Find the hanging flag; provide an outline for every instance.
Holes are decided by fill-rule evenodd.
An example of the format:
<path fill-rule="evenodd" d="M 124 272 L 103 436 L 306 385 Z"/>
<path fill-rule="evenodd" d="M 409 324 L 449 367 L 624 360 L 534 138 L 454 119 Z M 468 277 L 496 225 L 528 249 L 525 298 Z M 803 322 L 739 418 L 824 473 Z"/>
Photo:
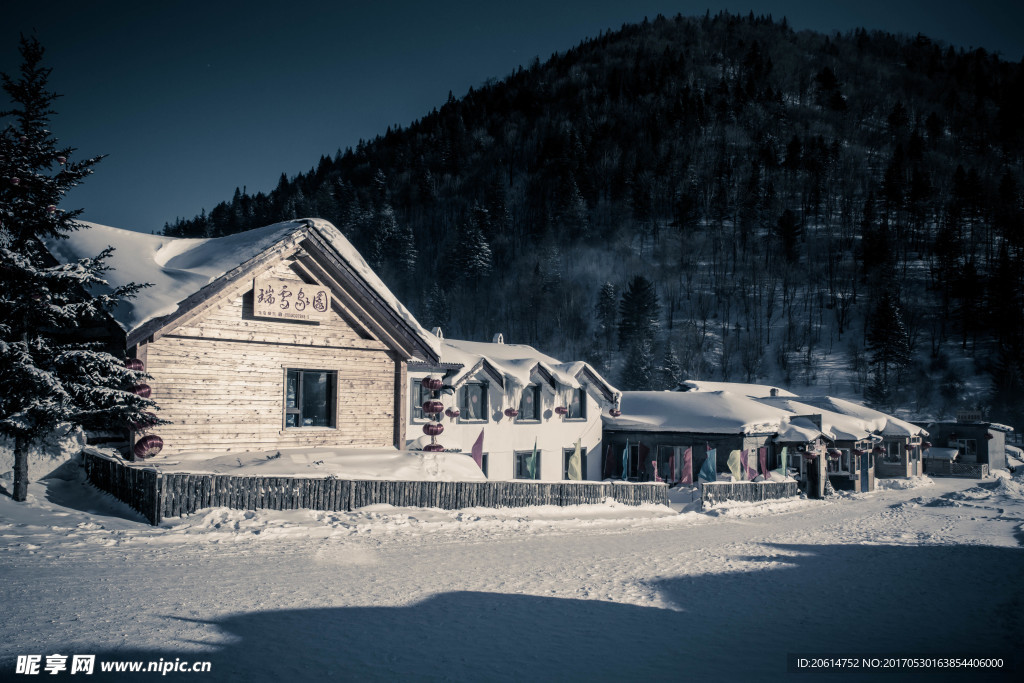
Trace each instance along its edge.
<path fill-rule="evenodd" d="M 692 447 L 687 447 L 683 453 L 682 462 L 683 462 L 680 474 L 680 484 L 693 484 L 692 455 Z"/>
<path fill-rule="evenodd" d="M 471 452 L 472 457 L 480 469 L 483 471 L 482 460 L 483 448 L 484 430 L 482 429 L 480 434 L 472 447 Z"/>
<path fill-rule="evenodd" d="M 629 443 L 627 439 L 622 458 L 622 469 L 621 478 L 625 481 L 628 477 L 628 463 Z"/>
<path fill-rule="evenodd" d="M 767 467 L 767 447 L 763 446 L 758 449 L 760 469 L 764 474 L 764 480 L 771 480 L 771 474 Z"/>
<path fill-rule="evenodd" d="M 773 473 L 777 474 L 783 479 L 787 478 L 787 459 L 788 447 L 783 446 L 781 450 L 780 455 L 780 467 L 773 471 Z"/>
<path fill-rule="evenodd" d="M 648 480 L 646 473 L 646 466 L 650 449 L 641 443 L 638 444 L 637 468 L 636 468 L 638 480 Z"/>
<path fill-rule="evenodd" d="M 749 452 L 747 449 L 743 449 L 740 453 L 739 459 L 740 461 L 740 474 L 743 479 L 751 479 L 748 475 L 749 471 L 748 462 L 749 464 Z"/>
<path fill-rule="evenodd" d="M 740 465 L 740 450 L 735 449 L 730 452 L 727 462 L 727 466 L 732 474 L 733 481 L 742 481 L 742 471 Z"/>
<path fill-rule="evenodd" d="M 758 475 L 758 468 L 757 459 L 753 452 L 749 450 L 743 450 L 747 457 L 747 465 L 745 470 L 747 479 L 753 481 Z"/>
<path fill-rule="evenodd" d="M 713 482 L 717 480 L 717 469 L 716 465 L 717 461 L 717 449 L 712 449 L 708 448 L 706 458 L 699 472 L 699 479 L 706 481 Z"/>
<path fill-rule="evenodd" d="M 569 460 L 568 471 L 567 473 L 570 480 L 578 481 L 582 479 L 581 472 L 581 440 L 577 438 L 574 451 Z"/>
<path fill-rule="evenodd" d="M 527 464 L 527 468 L 531 479 L 538 479 L 537 466 L 537 440 L 535 436 L 535 444 L 531 455 Z"/>

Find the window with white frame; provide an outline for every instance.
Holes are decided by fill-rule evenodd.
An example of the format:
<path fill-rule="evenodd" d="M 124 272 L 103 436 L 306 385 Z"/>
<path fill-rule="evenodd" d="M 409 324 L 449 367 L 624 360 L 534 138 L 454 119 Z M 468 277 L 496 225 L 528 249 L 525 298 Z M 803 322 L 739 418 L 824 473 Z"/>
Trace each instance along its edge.
<path fill-rule="evenodd" d="M 566 415 L 566 419 L 586 419 L 586 394 L 585 389 L 581 387 L 573 391 L 569 403 L 567 407 L 568 411 Z"/>
<path fill-rule="evenodd" d="M 316 427 L 335 427 L 337 380 L 337 371 L 324 370 L 286 369 L 284 427 L 289 428 Z"/>
<path fill-rule="evenodd" d="M 563 480 L 569 480 L 569 467 L 571 459 L 575 452 L 575 447 L 563 449 Z M 587 479 L 587 447 L 581 447 L 580 468 L 581 480 Z"/>
<path fill-rule="evenodd" d="M 540 385 L 532 384 L 525 387 L 523 390 L 517 417 L 518 421 L 539 421 L 541 418 L 540 410 L 541 406 L 541 400 Z"/>
<path fill-rule="evenodd" d="M 537 450 L 534 456 L 534 451 L 514 451 L 514 479 L 529 479 L 534 480 L 539 479 L 540 471 L 541 452 Z"/>
<path fill-rule="evenodd" d="M 428 417 L 423 411 L 422 407 L 423 403 L 432 398 L 434 393 L 422 386 L 421 380 L 412 380 L 410 390 L 410 415 L 412 420 L 417 421 L 427 421 Z"/>
<path fill-rule="evenodd" d="M 461 421 L 487 421 L 488 401 L 488 384 L 479 382 L 469 382 L 459 388 L 458 403 Z"/>
<path fill-rule="evenodd" d="M 977 457 L 977 441 L 974 439 L 957 439 L 955 442 L 956 446 L 959 450 L 959 454 L 962 461 L 976 461 Z"/>

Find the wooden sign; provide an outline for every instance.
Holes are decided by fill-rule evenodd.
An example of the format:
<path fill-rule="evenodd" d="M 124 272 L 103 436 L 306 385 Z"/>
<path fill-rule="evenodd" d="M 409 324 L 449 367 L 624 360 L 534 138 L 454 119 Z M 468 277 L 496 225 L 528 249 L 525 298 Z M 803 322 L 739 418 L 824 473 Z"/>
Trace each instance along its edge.
<path fill-rule="evenodd" d="M 269 278 L 255 278 L 253 294 L 254 316 L 268 318 L 311 321 L 322 321 L 328 318 L 331 306 L 331 294 L 328 288 L 321 285 Z"/>

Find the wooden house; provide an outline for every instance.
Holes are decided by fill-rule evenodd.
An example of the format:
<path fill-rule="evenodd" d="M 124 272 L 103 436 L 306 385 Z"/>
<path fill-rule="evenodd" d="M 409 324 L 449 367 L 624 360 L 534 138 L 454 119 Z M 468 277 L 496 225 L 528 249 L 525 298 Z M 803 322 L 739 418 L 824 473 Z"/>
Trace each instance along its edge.
<path fill-rule="evenodd" d="M 962 411 L 955 422 L 951 421 L 933 422 L 926 425 L 929 436 L 929 442 L 921 445 L 926 464 L 926 473 L 934 473 L 927 469 L 930 465 L 935 474 L 950 474 L 953 470 L 945 463 L 946 470 L 938 463 L 930 463 L 931 450 L 943 448 L 955 450 L 956 462 L 965 467 L 955 469 L 973 470 L 982 468 L 968 468 L 967 466 L 987 465 L 989 471 L 1006 467 L 1006 436 L 1013 430 L 1009 426 L 983 421 L 981 413 Z"/>
<path fill-rule="evenodd" d="M 438 362 L 413 362 L 409 366 L 408 448 L 426 448 L 432 440 L 436 447 L 470 453 L 477 440 L 481 440 L 481 466 L 489 480 L 533 479 L 558 482 L 574 478 L 569 466 L 578 441 L 580 448 L 580 480 L 601 480 L 602 413 L 614 408 L 621 394 L 586 362 L 561 362 L 527 345 L 507 344 L 499 333 L 491 343 L 443 339 L 440 329 L 434 329 L 440 345 Z M 443 408 L 439 425 L 422 407 L 436 396 L 423 382 L 432 377 L 444 388 L 435 393 Z"/>
<path fill-rule="evenodd" d="M 95 254 L 108 245 L 117 248 L 111 259 L 110 284 L 154 283 L 114 313 L 123 335 L 121 343 L 127 357 L 139 360 L 153 379 L 136 390 L 151 395 L 168 424 L 131 434 L 132 454 L 150 457 L 162 441 L 161 457 L 196 451 L 219 453 L 317 447 L 404 448 L 408 400 L 407 364 L 411 359 L 438 362 L 439 341 L 419 326 L 341 233 L 326 220 L 303 219 L 214 239 L 178 239 L 98 226 L 72 233 L 69 239 L 48 242 L 48 249 L 61 262 Z"/>

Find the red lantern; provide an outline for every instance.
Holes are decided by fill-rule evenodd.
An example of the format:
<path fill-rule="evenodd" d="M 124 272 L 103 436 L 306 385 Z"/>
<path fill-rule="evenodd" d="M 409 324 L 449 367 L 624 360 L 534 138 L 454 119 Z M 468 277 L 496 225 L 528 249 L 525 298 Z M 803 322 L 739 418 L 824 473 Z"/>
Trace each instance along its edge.
<path fill-rule="evenodd" d="M 836 449 L 829 449 L 828 453 L 829 457 L 833 458 L 834 459 L 839 458 L 842 456 L 842 452 L 840 450 Z"/>
<path fill-rule="evenodd" d="M 563 415 L 563 416 L 568 414 L 568 409 L 562 406 L 558 406 L 554 408 L 554 412 L 559 415 Z"/>
<path fill-rule="evenodd" d="M 988 440 L 992 440 L 994 437 L 994 435 L 990 432 L 986 434 L 986 439 Z"/>
<path fill-rule="evenodd" d="M 440 444 L 432 443 L 424 446 L 423 450 L 429 452 L 442 452 L 446 449 Z"/>
<path fill-rule="evenodd" d="M 132 391 L 137 395 L 143 398 L 149 398 L 151 395 L 151 387 L 146 384 L 140 384 L 133 387 Z"/>
<path fill-rule="evenodd" d="M 881 446 L 876 446 L 872 449 L 872 453 L 876 455 L 880 455 L 886 452 L 885 451 Z"/>
<path fill-rule="evenodd" d="M 453 407 L 445 410 L 445 415 L 447 415 L 450 419 L 454 420 L 454 419 L 459 417 L 461 413 L 458 408 Z"/>
<path fill-rule="evenodd" d="M 921 445 L 922 449 L 930 449 L 932 446 L 931 442 L 924 441 Z"/>
<path fill-rule="evenodd" d="M 620 417 L 622 413 L 621 410 L 613 408 L 609 411 L 609 415 L 614 418 Z"/>
<path fill-rule="evenodd" d="M 62 156 L 55 157 L 59 163 L 59 164 L 64 165 L 67 161 L 66 157 Z"/>
<path fill-rule="evenodd" d="M 444 429 L 443 425 L 439 423 L 430 423 L 423 425 L 423 432 L 430 436 L 437 436 L 443 433 Z"/>
<path fill-rule="evenodd" d="M 164 444 L 162 439 L 156 435 L 147 435 L 137 441 L 133 449 L 134 454 L 138 458 L 143 459 L 155 456 L 161 451 Z"/>
<path fill-rule="evenodd" d="M 130 370 L 138 372 L 141 372 L 145 370 L 145 366 L 142 360 L 135 358 L 131 358 L 133 359 L 128 359 L 125 363 L 125 367 Z"/>
<path fill-rule="evenodd" d="M 504 412 L 505 416 L 510 418 L 514 418 L 518 416 L 518 410 L 513 408 L 507 408 Z"/>
<path fill-rule="evenodd" d="M 436 414 L 441 413 L 444 409 L 443 404 L 439 401 L 435 399 L 425 401 L 422 405 L 423 412 L 427 414 Z"/>
<path fill-rule="evenodd" d="M 441 389 L 443 385 L 442 381 L 438 378 L 426 377 L 421 380 L 421 386 L 426 389 L 432 391 L 437 391 Z"/>

